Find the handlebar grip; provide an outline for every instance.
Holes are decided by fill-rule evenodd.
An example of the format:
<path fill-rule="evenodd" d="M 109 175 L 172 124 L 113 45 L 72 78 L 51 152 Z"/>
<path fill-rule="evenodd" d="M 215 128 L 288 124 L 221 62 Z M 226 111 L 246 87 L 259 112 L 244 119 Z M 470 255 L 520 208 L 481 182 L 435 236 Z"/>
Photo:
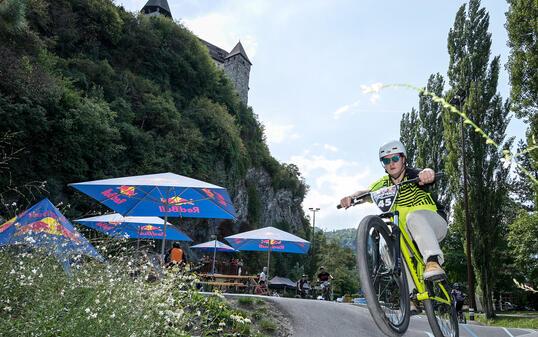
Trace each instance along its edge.
<path fill-rule="evenodd" d="M 440 171 L 442 172 L 439 172 L 435 173 L 435 180 L 436 180 L 440 179 L 444 177 L 444 172 Z"/>
<path fill-rule="evenodd" d="M 342 207 L 340 204 L 336 206 L 337 209 L 341 209 Z"/>

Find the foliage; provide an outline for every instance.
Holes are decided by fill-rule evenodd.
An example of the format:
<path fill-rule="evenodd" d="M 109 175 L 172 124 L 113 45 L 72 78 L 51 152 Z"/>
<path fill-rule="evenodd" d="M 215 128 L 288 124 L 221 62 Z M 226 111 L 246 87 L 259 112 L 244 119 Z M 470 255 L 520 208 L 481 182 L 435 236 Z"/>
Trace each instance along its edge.
<path fill-rule="evenodd" d="M 520 271 L 527 279 L 523 280 L 532 284 L 538 284 L 538 257 L 536 253 L 538 250 L 538 213 L 529 213 L 521 209 L 515 222 L 509 225 L 509 232 L 507 236 L 509 246 L 512 250 L 512 254 L 515 258 L 515 261 L 519 267 Z"/>
<path fill-rule="evenodd" d="M 467 169 L 469 204 L 469 220 L 472 230 L 471 255 L 476 278 L 482 294 L 482 302 L 488 318 L 494 316 L 493 304 L 489 295 L 494 291 L 503 249 L 498 249 L 505 230 L 506 218 L 502 208 L 508 200 L 507 182 L 508 170 L 501 165 L 501 155 L 495 147 L 490 147 L 487 143 L 500 144 L 504 142 L 506 128 L 508 124 L 509 103 L 503 104 L 501 97 L 496 92 L 499 68 L 499 57 L 495 57 L 489 64 L 491 36 L 487 31 L 489 24 L 489 16 L 478 0 L 471 0 L 467 12 L 464 4 L 458 11 L 453 27 L 449 33 L 448 44 L 450 60 L 448 74 L 450 88 L 446 100 L 461 106 L 461 112 L 476 124 L 481 126 L 482 133 L 488 135 L 487 142 L 481 133 L 464 128 L 463 135 L 468 150 L 465 154 Z M 460 150 L 462 121 L 453 114 L 445 114 L 443 119 L 448 153 L 447 160 L 447 171 L 450 177 L 451 189 L 455 199 L 454 220 L 457 229 L 464 234 L 464 201 L 461 197 L 462 185 L 462 161 L 463 155 Z M 511 146 L 511 139 L 505 143 L 504 148 Z"/>
<path fill-rule="evenodd" d="M 271 157 L 264 138 L 262 126 L 251 108 L 241 103 L 229 79 L 212 61 L 205 46 L 184 27 L 166 18 L 137 16 L 117 6 L 110 0 L 26 0 L 22 1 L 3 1 L 0 6 L 0 135 L 11 135 L 10 144 L 15 149 L 24 149 L 9 165 L 9 173 L 0 175 L 0 190 L 6 190 L 8 186 L 23 186 L 31 181 L 47 181 L 47 189 L 35 194 L 36 201 L 45 196 L 56 202 L 71 200 L 73 205 L 67 216 L 77 216 L 96 205 L 74 193 L 66 183 L 88 180 L 169 171 L 227 186 L 233 181 L 243 179 L 248 168 L 262 166 L 269 172 L 276 188 L 288 188 L 299 200 L 305 196 L 307 186 L 294 165 L 283 165 Z M 13 191 L 4 195 L 0 215 L 8 212 L 5 205 L 14 202 L 23 207 L 34 202 Z"/>
<path fill-rule="evenodd" d="M 201 296 L 193 289 L 197 278 L 184 274 L 176 269 L 163 272 L 161 282 L 153 281 L 158 272 L 150 263 L 140 259 L 128 250 L 123 250 L 121 255 L 107 254 L 109 265 L 97 264 L 92 261 L 85 261 L 77 265 L 71 277 L 66 274 L 55 259 L 50 257 L 45 251 L 29 250 L 22 247 L 0 250 L 0 272 L 4 277 L 0 287 L 0 334 L 5 335 L 65 336 L 126 335 L 149 336 L 187 336 L 191 335 L 218 336 L 226 335 L 245 336 L 255 335 L 249 315 L 231 306 L 219 296 Z M 102 253 L 105 247 L 98 247 Z"/>
<path fill-rule="evenodd" d="M 536 23 L 536 17 L 538 17 L 538 3 L 533 0 L 508 0 L 509 8 L 506 14 L 507 21 L 505 26 L 508 33 L 508 45 L 511 51 L 507 65 L 506 65 L 510 75 L 512 107 L 516 114 L 520 118 L 525 117 L 528 122 L 532 120 L 536 123 L 537 118 L 538 96 L 538 47 L 536 42 L 538 39 L 538 26 Z M 538 130 L 535 124 L 534 133 Z"/>

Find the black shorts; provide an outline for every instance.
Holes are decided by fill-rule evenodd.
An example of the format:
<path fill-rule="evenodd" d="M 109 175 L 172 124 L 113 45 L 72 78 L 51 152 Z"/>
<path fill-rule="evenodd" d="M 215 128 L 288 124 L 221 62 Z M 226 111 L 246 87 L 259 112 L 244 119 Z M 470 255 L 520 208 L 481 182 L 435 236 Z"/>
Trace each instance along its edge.
<path fill-rule="evenodd" d="M 461 311 L 464 303 L 463 301 L 456 301 L 456 309 L 457 311 Z"/>

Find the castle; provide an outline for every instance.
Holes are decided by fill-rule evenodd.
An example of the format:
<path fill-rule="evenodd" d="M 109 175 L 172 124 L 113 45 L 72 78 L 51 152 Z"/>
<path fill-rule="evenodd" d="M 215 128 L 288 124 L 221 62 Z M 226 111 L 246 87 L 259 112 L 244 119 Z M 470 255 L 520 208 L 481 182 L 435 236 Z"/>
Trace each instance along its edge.
<path fill-rule="evenodd" d="M 229 53 L 222 49 L 210 43 L 199 38 L 200 41 L 208 48 L 209 54 L 219 68 L 223 69 L 234 85 L 239 97 L 244 104 L 248 104 L 249 79 L 251 63 L 240 41 L 236 45 Z M 141 11 L 147 16 L 158 16 L 162 15 L 172 19 L 172 15 L 167 0 L 149 0 Z"/>

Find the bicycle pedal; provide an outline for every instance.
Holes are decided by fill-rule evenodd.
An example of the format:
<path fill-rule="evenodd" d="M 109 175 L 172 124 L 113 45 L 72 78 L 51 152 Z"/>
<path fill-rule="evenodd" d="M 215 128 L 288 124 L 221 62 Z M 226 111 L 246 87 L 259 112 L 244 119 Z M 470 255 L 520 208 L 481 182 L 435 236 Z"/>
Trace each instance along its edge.
<path fill-rule="evenodd" d="M 442 281 L 447 280 L 447 275 L 445 274 L 441 274 L 437 275 L 434 275 L 424 280 L 434 282 L 438 282 Z"/>

